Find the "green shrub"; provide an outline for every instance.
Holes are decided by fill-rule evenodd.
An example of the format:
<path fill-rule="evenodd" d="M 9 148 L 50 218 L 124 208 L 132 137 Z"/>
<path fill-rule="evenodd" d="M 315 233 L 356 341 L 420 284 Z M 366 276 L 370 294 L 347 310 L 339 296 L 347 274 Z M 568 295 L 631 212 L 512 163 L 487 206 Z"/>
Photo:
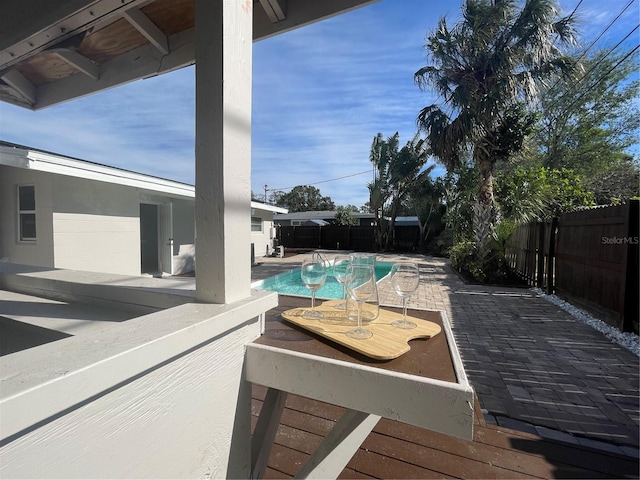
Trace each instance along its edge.
<path fill-rule="evenodd" d="M 462 241 L 452 246 L 448 252 L 451 265 L 465 278 L 473 282 L 489 284 L 495 284 L 512 285 L 521 283 L 520 279 L 515 276 L 507 266 L 503 252 L 493 249 L 484 264 L 479 260 L 475 243 L 471 241 Z"/>
<path fill-rule="evenodd" d="M 486 280 L 486 276 L 483 271 L 481 263 L 478 259 L 477 251 L 475 242 L 469 241 L 462 241 L 453 245 L 449 250 L 449 258 L 453 267 L 457 269 L 461 273 L 468 275 L 474 280 L 482 282 Z"/>

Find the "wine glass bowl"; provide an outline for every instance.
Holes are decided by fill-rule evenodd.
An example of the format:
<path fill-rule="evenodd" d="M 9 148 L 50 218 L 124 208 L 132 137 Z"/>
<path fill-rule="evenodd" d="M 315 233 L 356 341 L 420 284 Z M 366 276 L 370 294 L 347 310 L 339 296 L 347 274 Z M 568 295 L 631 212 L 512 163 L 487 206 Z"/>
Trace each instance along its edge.
<path fill-rule="evenodd" d="M 322 313 L 315 309 L 315 295 L 317 290 L 323 286 L 326 280 L 327 272 L 327 268 L 326 264 L 322 258 L 314 255 L 310 258 L 304 260 L 301 269 L 301 278 L 306 287 L 311 291 L 311 310 L 304 311 L 303 316 L 307 318 L 316 318 L 318 319 L 323 317 Z"/>
<path fill-rule="evenodd" d="M 418 327 L 415 323 L 406 319 L 407 309 L 407 299 L 415 292 L 418 287 L 420 278 L 418 266 L 413 263 L 406 263 L 395 263 L 392 267 L 390 274 L 391 279 L 391 283 L 396 293 L 402 298 L 403 308 L 403 319 L 392 322 L 393 327 L 404 329 L 412 329 Z"/>
<path fill-rule="evenodd" d="M 370 338 L 373 334 L 370 330 L 362 328 L 362 304 L 372 295 L 375 290 L 375 279 L 374 270 L 371 265 L 349 265 L 346 275 L 346 289 L 350 297 L 357 303 L 358 307 L 357 328 L 345 332 L 348 337 L 361 340 Z"/>
<path fill-rule="evenodd" d="M 339 255 L 334 258 L 333 266 L 332 269 L 334 278 L 341 284 L 342 288 L 342 301 L 335 305 L 334 304 L 334 308 L 346 310 L 346 286 L 345 284 L 346 280 L 347 270 L 350 264 L 350 257 L 347 255 Z"/>

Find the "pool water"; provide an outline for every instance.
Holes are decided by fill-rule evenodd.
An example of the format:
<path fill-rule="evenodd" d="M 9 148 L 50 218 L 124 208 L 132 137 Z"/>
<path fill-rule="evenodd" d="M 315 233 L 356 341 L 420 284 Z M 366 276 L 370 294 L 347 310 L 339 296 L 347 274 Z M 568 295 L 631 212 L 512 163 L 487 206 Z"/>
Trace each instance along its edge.
<path fill-rule="evenodd" d="M 282 294 L 300 296 L 311 297 L 311 292 L 304 284 L 301 279 L 300 272 L 300 267 L 254 283 L 253 282 L 252 288 L 277 292 Z M 342 299 L 342 285 L 335 278 L 332 273 L 331 269 L 329 269 L 325 283 L 316 293 L 316 298 L 321 299 Z M 389 274 L 393 264 L 386 262 L 377 262 L 375 266 L 375 273 L 377 281 Z"/>

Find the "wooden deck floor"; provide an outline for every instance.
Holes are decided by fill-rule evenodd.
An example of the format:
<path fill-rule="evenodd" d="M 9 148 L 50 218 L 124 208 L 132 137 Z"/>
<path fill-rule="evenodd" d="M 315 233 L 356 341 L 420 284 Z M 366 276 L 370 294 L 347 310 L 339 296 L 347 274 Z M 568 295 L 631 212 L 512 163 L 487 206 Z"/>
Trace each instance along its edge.
<path fill-rule="evenodd" d="M 492 478 L 639 478 L 638 460 L 580 446 L 546 439 L 533 435 L 487 424 L 476 415 L 473 441 L 467 441 L 386 419 L 381 420 L 343 471 L 340 478 L 462 478 L 469 479 Z M 342 414 L 342 408 L 289 394 L 268 464 L 265 478 L 292 478 Z M 253 390 L 252 410 L 254 425 L 261 408 L 266 388 L 254 385 Z"/>

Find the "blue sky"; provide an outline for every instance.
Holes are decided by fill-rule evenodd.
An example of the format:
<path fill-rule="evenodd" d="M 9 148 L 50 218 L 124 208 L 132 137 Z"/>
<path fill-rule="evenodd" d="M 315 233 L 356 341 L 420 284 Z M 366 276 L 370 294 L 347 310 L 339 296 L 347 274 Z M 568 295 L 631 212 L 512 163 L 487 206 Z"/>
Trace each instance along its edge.
<path fill-rule="evenodd" d="M 420 109 L 434 100 L 433 93 L 420 91 L 413 81 L 413 74 L 426 63 L 423 47 L 426 37 L 435 27 L 439 18 L 445 15 L 450 25 L 459 17 L 461 2 L 450 0 L 382 0 L 375 4 L 281 35 L 254 44 L 253 59 L 252 191 L 263 196 L 265 184 L 270 190 L 312 184 L 338 205 L 354 204 L 359 207 L 368 201 L 367 184 L 372 178 L 369 150 L 373 137 L 380 131 L 385 137 L 399 132 L 402 145 L 416 134 L 416 117 Z M 187 183 L 194 184 L 194 68 L 190 67 L 166 75 L 136 82 L 105 92 L 35 112 L 0 102 L 0 139 L 82 159 Z M 640 17 L 639 0 L 560 0 L 564 14 L 570 13 L 579 3 L 579 30 L 585 44 L 596 38 L 631 1 L 631 5 L 597 42 L 599 48 L 612 47 L 636 26 Z M 625 51 L 637 45 L 640 38 L 636 30 Z"/>

